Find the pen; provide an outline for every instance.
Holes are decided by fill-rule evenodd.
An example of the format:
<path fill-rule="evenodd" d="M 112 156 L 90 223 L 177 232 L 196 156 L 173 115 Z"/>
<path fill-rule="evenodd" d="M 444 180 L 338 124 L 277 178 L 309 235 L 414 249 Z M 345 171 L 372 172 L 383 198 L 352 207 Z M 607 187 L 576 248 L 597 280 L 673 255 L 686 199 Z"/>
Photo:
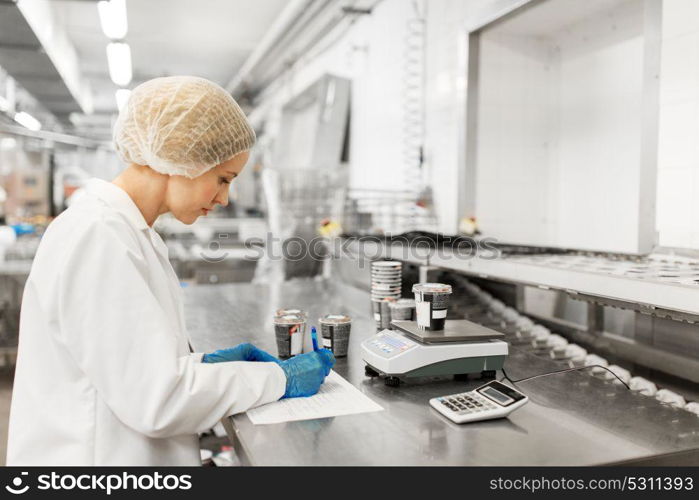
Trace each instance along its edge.
<path fill-rule="evenodd" d="M 313 350 L 315 351 L 319 351 L 318 350 L 317 334 L 316 329 L 314 325 L 311 329 L 311 334 L 313 346 Z"/>

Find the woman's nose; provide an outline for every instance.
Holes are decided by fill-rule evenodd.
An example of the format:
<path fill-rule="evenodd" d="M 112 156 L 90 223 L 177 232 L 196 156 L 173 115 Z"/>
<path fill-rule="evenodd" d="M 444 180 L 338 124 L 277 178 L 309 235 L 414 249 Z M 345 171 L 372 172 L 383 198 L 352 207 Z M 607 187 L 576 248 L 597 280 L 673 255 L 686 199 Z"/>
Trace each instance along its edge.
<path fill-rule="evenodd" d="M 216 199 L 214 201 L 225 207 L 229 204 L 228 203 L 229 187 L 226 185 L 221 189 L 217 195 Z"/>

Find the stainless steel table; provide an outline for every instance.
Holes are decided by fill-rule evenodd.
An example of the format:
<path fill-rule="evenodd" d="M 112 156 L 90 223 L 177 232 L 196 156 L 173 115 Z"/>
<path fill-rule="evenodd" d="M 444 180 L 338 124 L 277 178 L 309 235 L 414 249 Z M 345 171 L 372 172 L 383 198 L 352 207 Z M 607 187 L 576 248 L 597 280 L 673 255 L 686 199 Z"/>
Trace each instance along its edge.
<path fill-rule="evenodd" d="M 195 351 L 206 352 L 248 341 L 276 353 L 272 324 L 273 311 L 281 307 L 300 307 L 309 310 L 311 321 L 326 313 L 345 313 L 352 316 L 353 323 L 348 357 L 338 360 L 335 370 L 385 409 L 380 412 L 271 425 L 252 425 L 245 414 L 236 415 L 223 423 L 243 463 L 257 465 L 590 465 L 616 463 L 699 464 L 699 417 L 683 410 L 677 410 L 608 382 L 577 372 L 556 375 L 517 384 L 532 400 L 506 419 L 462 425 L 454 424 L 429 407 L 428 400 L 433 397 L 471 389 L 481 384 L 478 380 L 464 382 L 442 377 L 414 380 L 395 388 L 385 386 L 382 380 L 365 377 L 359 342 L 375 333 L 368 294 L 349 286 L 322 281 L 294 281 L 272 286 L 241 284 L 190 287 L 185 290 L 187 324 Z M 558 369 L 551 361 L 513 349 L 504 366 L 511 377 L 518 378 Z"/>

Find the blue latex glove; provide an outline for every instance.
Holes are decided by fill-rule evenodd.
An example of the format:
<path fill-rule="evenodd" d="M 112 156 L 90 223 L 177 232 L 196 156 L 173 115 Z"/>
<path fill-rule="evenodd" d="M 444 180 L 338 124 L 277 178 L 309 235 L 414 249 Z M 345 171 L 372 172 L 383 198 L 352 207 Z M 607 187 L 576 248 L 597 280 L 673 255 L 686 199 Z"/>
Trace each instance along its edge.
<path fill-rule="evenodd" d="M 313 395 L 317 393 L 325 378 L 330 372 L 335 363 L 335 359 L 331 351 L 324 349 L 303 354 L 281 362 L 280 365 L 284 372 L 287 378 L 286 391 L 283 398 L 305 397 Z"/>
<path fill-rule="evenodd" d="M 331 350 L 324 348 L 316 351 L 323 359 L 325 363 L 326 369 L 325 376 L 329 375 L 330 372 L 335 364 L 336 360 Z"/>
<path fill-rule="evenodd" d="M 213 353 L 205 354 L 201 361 L 205 363 L 213 363 L 233 361 L 246 361 L 269 362 L 282 363 L 279 359 L 260 349 L 249 343 L 244 343 L 235 347 L 226 349 L 218 350 Z"/>

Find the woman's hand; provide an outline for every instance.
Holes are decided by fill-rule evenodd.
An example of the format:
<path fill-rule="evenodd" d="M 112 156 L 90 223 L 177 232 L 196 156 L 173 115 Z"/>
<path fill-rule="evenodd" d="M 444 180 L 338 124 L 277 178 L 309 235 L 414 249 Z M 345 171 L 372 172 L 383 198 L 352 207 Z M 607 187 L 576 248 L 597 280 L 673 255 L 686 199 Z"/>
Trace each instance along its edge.
<path fill-rule="evenodd" d="M 316 394 L 335 363 L 335 359 L 331 351 L 324 349 L 299 355 L 279 363 L 287 378 L 286 389 L 285 393 L 282 398 L 308 397 Z"/>
<path fill-rule="evenodd" d="M 282 363 L 279 359 L 249 343 L 244 343 L 232 348 L 218 350 L 213 353 L 205 354 L 201 360 L 205 363 L 213 363 L 235 361 L 271 362 Z"/>

